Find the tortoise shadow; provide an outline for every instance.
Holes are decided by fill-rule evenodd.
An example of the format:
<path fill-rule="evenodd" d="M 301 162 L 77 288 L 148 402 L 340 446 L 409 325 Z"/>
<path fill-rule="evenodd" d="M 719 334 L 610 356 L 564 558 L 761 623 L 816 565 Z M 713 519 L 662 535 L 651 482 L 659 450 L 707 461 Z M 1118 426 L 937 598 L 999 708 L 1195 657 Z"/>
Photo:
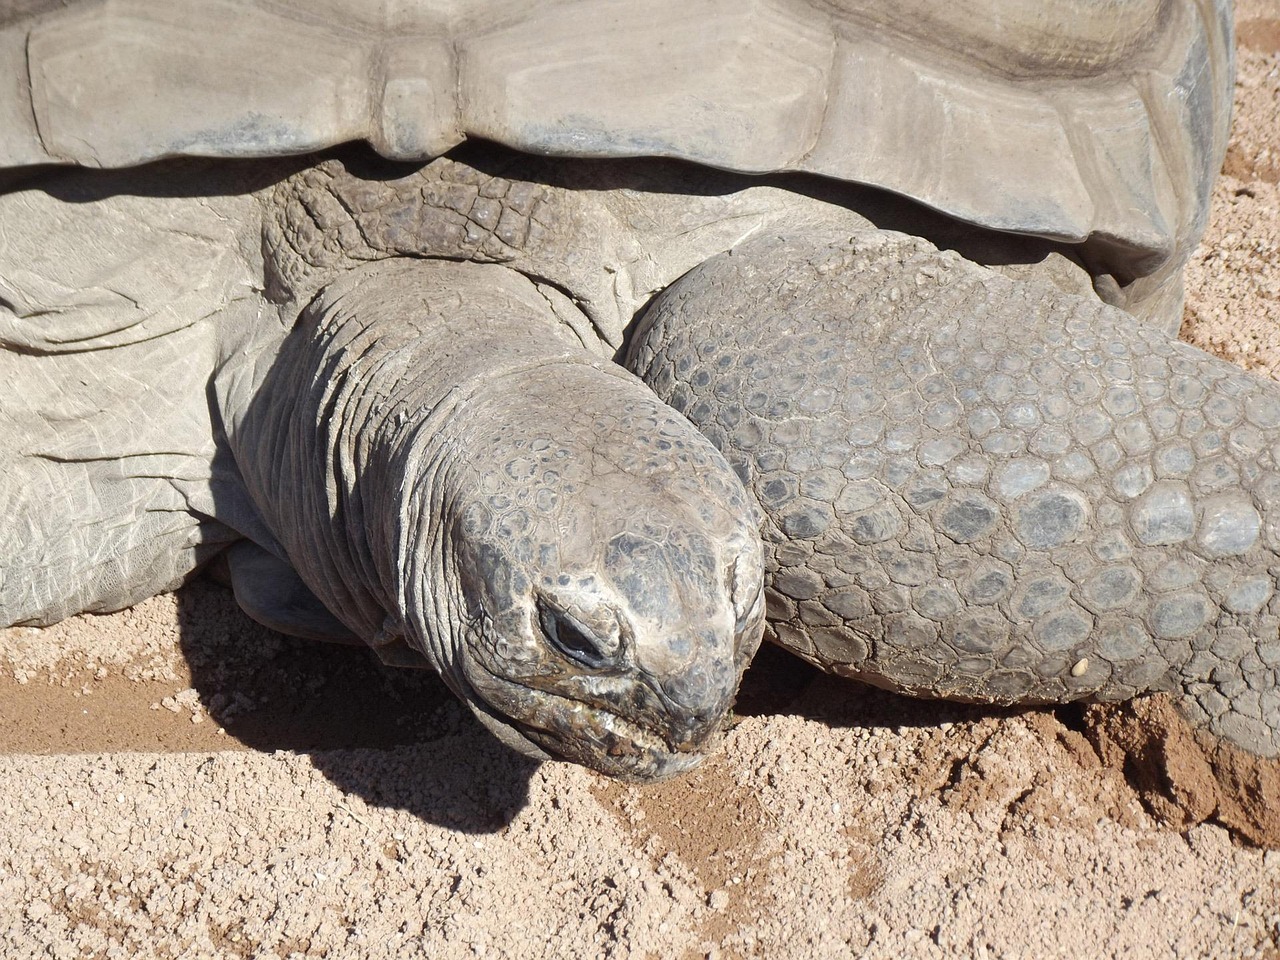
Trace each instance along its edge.
<path fill-rule="evenodd" d="M 179 592 L 180 645 L 196 689 L 212 720 L 245 746 L 266 753 L 284 750 L 306 754 L 316 769 L 345 792 L 359 796 L 371 806 L 404 810 L 430 823 L 469 835 L 501 832 L 529 802 L 529 783 L 540 764 L 497 743 L 433 671 L 387 668 L 366 648 L 326 644 L 284 636 L 251 621 L 237 606 L 229 590 L 200 579 Z M 796 715 L 834 729 L 910 729 L 976 722 L 984 718 L 1014 716 L 1029 709 L 912 698 L 825 673 L 766 642 L 745 675 L 734 712 L 741 716 Z M 1069 705 L 1055 710 L 1066 725 L 1079 728 L 1079 710 Z"/>
<path fill-rule="evenodd" d="M 468 834 L 497 833 L 529 803 L 529 782 L 540 764 L 501 745 L 486 731 L 433 671 L 387 668 L 370 650 L 287 637 L 255 623 L 239 609 L 229 590 L 201 578 L 179 592 L 179 642 L 195 687 L 212 721 L 245 746 L 259 752 L 291 751 L 306 754 L 316 769 L 345 792 L 359 796 L 371 806 L 404 810 L 428 822 Z M 910 698 L 826 674 L 773 645 L 765 643 L 744 677 L 735 712 L 742 716 L 798 715 L 833 728 L 926 728 L 1018 713 L 1017 709 Z"/>
<path fill-rule="evenodd" d="M 195 688 L 212 720 L 243 745 L 266 754 L 282 750 L 304 753 L 322 774 L 344 791 L 358 796 L 371 806 L 402 809 L 426 821 L 466 834 L 494 833 L 505 827 L 528 802 L 529 782 L 539 763 L 503 747 L 481 726 L 434 672 L 386 668 L 370 650 L 289 638 L 256 624 L 240 611 L 229 591 L 202 579 L 179 591 L 179 642 Z"/>
<path fill-rule="evenodd" d="M 912 697 L 877 688 L 854 680 L 825 673 L 782 649 L 765 642 L 743 679 L 735 711 L 742 716 L 790 714 L 821 723 L 833 729 L 913 728 L 935 728 L 942 724 L 974 722 L 984 718 L 1013 716 L 1032 710 L 1044 710 L 1044 706 L 1008 707 Z M 1064 716 L 1062 720 L 1072 726 L 1069 718 Z"/>

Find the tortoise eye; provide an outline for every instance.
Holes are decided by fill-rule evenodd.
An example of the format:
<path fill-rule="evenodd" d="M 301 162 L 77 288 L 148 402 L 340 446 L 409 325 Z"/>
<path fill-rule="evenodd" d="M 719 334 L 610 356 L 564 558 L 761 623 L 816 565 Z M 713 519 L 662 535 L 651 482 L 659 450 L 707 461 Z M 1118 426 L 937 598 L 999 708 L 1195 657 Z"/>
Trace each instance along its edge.
<path fill-rule="evenodd" d="M 605 643 L 567 615 L 546 605 L 540 603 L 540 625 L 550 645 L 567 658 L 583 666 L 593 669 L 598 669 L 608 666 L 611 661 L 611 655 Z"/>

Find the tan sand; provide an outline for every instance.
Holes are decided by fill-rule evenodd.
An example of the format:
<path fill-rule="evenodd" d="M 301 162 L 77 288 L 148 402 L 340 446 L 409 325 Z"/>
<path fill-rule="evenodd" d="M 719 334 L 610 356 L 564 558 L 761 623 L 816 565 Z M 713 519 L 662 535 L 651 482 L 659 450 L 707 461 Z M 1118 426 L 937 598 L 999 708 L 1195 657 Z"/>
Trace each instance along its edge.
<path fill-rule="evenodd" d="M 1168 813 L 1082 736 L 1082 711 L 997 711 L 905 700 L 816 674 L 780 653 L 765 650 L 745 685 L 739 716 L 718 758 L 691 778 L 649 789 L 620 786 L 567 764 L 532 764 L 499 747 L 431 675 L 383 671 L 366 652 L 281 639 L 245 620 L 221 588 L 198 584 L 111 617 L 82 617 L 48 630 L 0 630 L 0 955 L 7 957 L 835 957 L 1260 957 L 1280 960 L 1280 852 L 1244 846 L 1213 819 L 1181 830 L 1152 816 Z M 1213 226 L 1189 269 L 1186 339 L 1261 372 L 1280 377 L 1280 0 L 1244 0 L 1238 10 L 1241 44 L 1235 139 L 1215 198 Z"/>

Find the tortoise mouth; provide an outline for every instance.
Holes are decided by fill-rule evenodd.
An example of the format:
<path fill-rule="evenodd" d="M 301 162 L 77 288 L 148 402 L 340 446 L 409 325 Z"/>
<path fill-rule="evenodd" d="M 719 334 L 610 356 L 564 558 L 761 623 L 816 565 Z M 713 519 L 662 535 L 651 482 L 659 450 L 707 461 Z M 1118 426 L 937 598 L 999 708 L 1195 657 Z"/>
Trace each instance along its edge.
<path fill-rule="evenodd" d="M 683 719 L 667 711 L 653 710 L 655 724 L 623 715 L 606 704 L 584 700 L 540 687 L 534 687 L 494 674 L 480 665 L 484 678 L 473 678 L 467 670 L 462 671 L 467 689 L 465 699 L 482 723 L 509 746 L 534 757 L 573 761 L 616 779 L 635 782 L 657 782 L 688 772 L 701 763 L 718 742 L 725 710 L 714 716 Z M 659 731 L 663 726 L 681 730 L 683 737 Z M 664 699 L 644 684 L 653 700 Z"/>

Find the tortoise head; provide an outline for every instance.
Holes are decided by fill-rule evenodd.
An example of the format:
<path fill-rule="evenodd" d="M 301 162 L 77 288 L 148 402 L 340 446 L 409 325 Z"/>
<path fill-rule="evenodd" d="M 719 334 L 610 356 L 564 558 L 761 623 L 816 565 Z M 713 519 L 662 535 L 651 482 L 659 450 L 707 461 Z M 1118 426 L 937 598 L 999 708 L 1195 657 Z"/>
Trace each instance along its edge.
<path fill-rule="evenodd" d="M 447 521 L 436 535 L 421 524 L 422 538 L 408 553 L 419 567 L 408 579 L 423 589 L 417 603 L 409 597 L 407 618 L 447 681 L 502 740 L 526 753 L 570 759 L 619 778 L 645 780 L 668 777 L 696 765 L 714 743 L 763 631 L 763 567 L 757 510 L 723 457 L 689 423 L 621 372 L 605 372 L 604 365 L 565 364 L 554 375 L 506 386 L 465 419 L 466 443 L 450 443 L 451 460 L 439 475 Z"/>

